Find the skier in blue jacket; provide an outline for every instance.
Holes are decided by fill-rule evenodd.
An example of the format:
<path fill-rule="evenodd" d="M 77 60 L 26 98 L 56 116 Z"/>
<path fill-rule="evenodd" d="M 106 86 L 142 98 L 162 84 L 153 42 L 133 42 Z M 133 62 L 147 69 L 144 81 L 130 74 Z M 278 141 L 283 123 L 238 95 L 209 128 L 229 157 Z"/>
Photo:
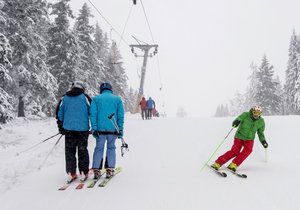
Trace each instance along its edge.
<path fill-rule="evenodd" d="M 150 97 L 149 98 L 147 101 L 147 108 L 148 114 L 147 112 L 148 119 L 151 119 L 152 117 L 153 109 L 155 109 L 155 104 L 154 100 Z"/>
<path fill-rule="evenodd" d="M 85 91 L 83 82 L 77 81 L 72 84 L 71 90 L 66 93 L 61 99 L 57 107 L 56 114 L 57 122 L 59 130 L 61 134 L 65 135 L 65 149 L 66 171 L 68 175 L 68 181 L 70 182 L 77 178 L 76 171 L 76 149 L 78 152 L 78 162 L 79 170 L 81 177 L 80 179 L 83 180 L 87 179 L 89 168 L 89 156 L 87 148 L 88 144 L 89 128 L 90 130 L 89 121 L 89 111 L 91 100 L 89 96 L 83 92 Z"/>
<path fill-rule="evenodd" d="M 100 87 L 100 95 L 95 96 L 92 101 L 90 109 L 90 117 L 92 129 L 92 133 L 96 140 L 96 145 L 93 156 L 93 164 L 92 168 L 94 172 L 94 179 L 97 179 L 100 175 L 100 170 L 101 160 L 103 156 L 104 150 L 104 145 L 107 140 L 107 149 L 106 154 L 107 158 L 106 175 L 107 178 L 114 175 L 114 170 L 116 163 L 116 150 L 115 142 L 117 138 L 123 138 L 124 111 L 123 105 L 122 101 L 120 97 L 113 94 L 112 87 L 109 83 L 102 83 Z M 111 121 L 108 117 L 113 115 Z M 112 124 L 116 121 L 116 125 Z"/>

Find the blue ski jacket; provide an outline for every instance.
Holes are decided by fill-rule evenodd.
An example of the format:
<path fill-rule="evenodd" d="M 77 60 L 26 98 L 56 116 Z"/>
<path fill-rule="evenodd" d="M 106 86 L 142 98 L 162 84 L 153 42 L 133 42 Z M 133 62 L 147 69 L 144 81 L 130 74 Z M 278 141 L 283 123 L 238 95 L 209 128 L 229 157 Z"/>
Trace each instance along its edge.
<path fill-rule="evenodd" d="M 151 97 L 149 97 L 149 99 L 147 101 L 147 107 L 148 109 L 152 109 L 155 108 L 155 104 L 154 99 L 153 101 Z"/>
<path fill-rule="evenodd" d="M 63 96 L 59 104 L 57 116 L 59 120 L 63 123 L 63 127 L 65 130 L 72 131 L 89 131 L 90 128 L 89 123 L 89 118 L 90 98 L 83 93 L 74 93 L 70 91 L 65 95 Z"/>
<path fill-rule="evenodd" d="M 124 110 L 122 101 L 120 97 L 113 94 L 111 90 L 104 90 L 101 94 L 94 97 L 91 104 L 90 111 L 90 118 L 91 122 L 92 130 L 98 131 L 101 135 L 101 133 L 106 134 L 115 134 L 122 138 L 123 136 L 124 114 Z M 118 133 L 116 128 L 115 127 L 112 122 L 114 122 L 114 118 L 116 122 L 120 132 Z M 111 120 L 107 117 L 114 113 L 114 117 Z"/>

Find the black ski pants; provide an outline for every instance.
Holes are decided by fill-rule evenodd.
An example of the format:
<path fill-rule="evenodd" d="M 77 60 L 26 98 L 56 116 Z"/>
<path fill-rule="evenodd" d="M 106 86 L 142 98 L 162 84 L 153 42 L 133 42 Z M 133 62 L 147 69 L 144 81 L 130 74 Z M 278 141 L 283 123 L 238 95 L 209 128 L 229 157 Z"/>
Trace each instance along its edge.
<path fill-rule="evenodd" d="M 75 174 L 76 172 L 77 163 L 76 154 L 76 150 L 78 153 L 78 163 L 79 173 L 83 172 L 83 173 L 87 174 L 89 170 L 89 154 L 87 148 L 88 144 L 88 140 L 89 134 L 85 132 L 68 132 L 65 136 L 65 152 L 66 168 L 66 172 L 69 173 Z"/>

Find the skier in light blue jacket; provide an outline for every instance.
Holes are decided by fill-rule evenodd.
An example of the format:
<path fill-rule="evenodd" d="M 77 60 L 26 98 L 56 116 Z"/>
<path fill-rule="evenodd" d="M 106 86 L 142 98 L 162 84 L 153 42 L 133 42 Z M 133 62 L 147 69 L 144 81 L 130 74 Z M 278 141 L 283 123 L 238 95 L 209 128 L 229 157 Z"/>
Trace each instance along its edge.
<path fill-rule="evenodd" d="M 94 172 L 94 179 L 97 179 L 100 175 L 100 166 L 104 151 L 104 145 L 107 140 L 107 149 L 106 154 L 107 158 L 106 173 L 106 177 L 108 178 L 114 175 L 114 170 L 116 163 L 116 150 L 115 142 L 117 138 L 123 138 L 124 111 L 123 105 L 122 101 L 120 97 L 113 94 L 112 87 L 109 83 L 102 83 L 100 87 L 100 95 L 95 96 L 92 101 L 90 109 L 90 117 L 92 129 L 92 133 L 96 140 L 96 145 L 93 156 L 93 164 L 92 168 Z M 109 116 L 113 116 L 114 119 L 109 119 Z M 112 124 L 116 121 L 116 125 Z"/>

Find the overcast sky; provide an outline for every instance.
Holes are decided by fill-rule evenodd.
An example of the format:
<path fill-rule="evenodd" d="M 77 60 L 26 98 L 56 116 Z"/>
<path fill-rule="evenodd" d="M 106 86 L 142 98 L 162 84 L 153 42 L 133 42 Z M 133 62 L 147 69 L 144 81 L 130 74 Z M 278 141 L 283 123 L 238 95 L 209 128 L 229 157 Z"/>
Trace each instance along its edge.
<path fill-rule="evenodd" d="M 284 81 L 288 57 L 289 42 L 293 29 L 300 30 L 300 0 L 216 0 L 212 1 L 202 0 L 191 0 L 187 1 L 177 0 L 143 0 L 155 41 L 159 46 L 158 56 L 160 63 L 160 69 L 163 86 L 163 98 L 160 90 L 160 80 L 156 58 L 149 58 L 146 75 L 145 92 L 147 97 L 152 96 L 160 106 L 165 102 L 165 109 L 170 116 L 175 114 L 179 106 L 184 106 L 189 116 L 212 116 L 215 112 L 217 105 L 227 103 L 234 95 L 236 91 L 244 92 L 248 83 L 250 72 L 249 64 L 253 61 L 259 64 L 263 55 L 266 54 L 275 71 L 280 77 Z M 91 0 L 116 29 L 121 32 L 132 4 L 132 0 Z M 131 35 L 152 45 L 152 40 L 148 29 L 140 2 L 137 0 L 137 4 L 133 9 L 123 38 L 130 44 L 136 44 Z M 137 62 L 131 53 L 130 49 L 125 43 L 121 43 L 119 47 L 123 56 L 130 84 L 135 88 L 139 88 L 139 82 Z M 71 0 L 71 5 L 76 15 L 84 2 L 88 3 L 94 16 L 94 21 L 98 21 L 101 27 L 114 39 L 119 43 L 119 38 L 115 32 L 110 33 L 110 28 L 87 0 Z M 141 57 L 137 61 L 142 64 Z"/>

